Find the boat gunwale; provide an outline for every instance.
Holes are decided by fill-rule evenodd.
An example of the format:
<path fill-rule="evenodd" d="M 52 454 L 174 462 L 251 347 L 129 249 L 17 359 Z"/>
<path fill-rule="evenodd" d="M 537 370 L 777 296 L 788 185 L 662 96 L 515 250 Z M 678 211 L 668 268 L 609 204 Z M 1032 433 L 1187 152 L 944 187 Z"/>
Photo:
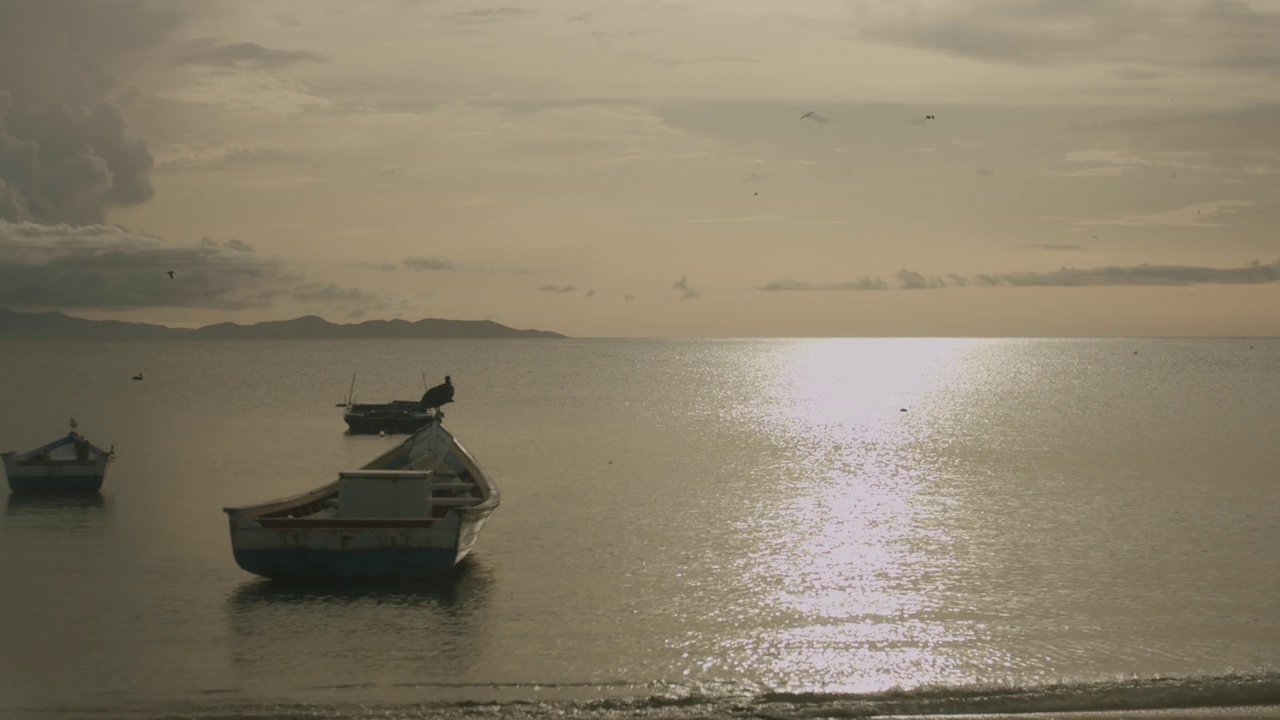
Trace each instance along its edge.
<path fill-rule="evenodd" d="M 435 420 L 433 424 L 448 437 L 451 452 L 457 456 L 483 496 L 481 502 L 471 505 L 448 508 L 468 517 L 488 513 L 499 505 L 500 494 L 496 485 L 471 454 L 454 435 Z M 260 520 L 264 516 L 319 502 L 339 493 L 340 478 L 319 487 L 291 496 L 252 505 L 224 507 L 223 511 L 233 518 L 238 517 L 261 525 Z M 401 451 L 413 436 L 396 445 L 359 470 L 376 470 L 370 466 Z M 272 518 L 273 521 L 283 520 L 321 522 L 333 518 Z M 423 519 L 412 519 L 419 522 Z"/>

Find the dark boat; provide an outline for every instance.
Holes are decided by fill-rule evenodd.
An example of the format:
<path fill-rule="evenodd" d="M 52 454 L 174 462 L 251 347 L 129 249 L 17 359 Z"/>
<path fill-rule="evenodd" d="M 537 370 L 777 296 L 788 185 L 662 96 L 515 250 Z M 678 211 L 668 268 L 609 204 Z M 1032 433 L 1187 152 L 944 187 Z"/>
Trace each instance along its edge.
<path fill-rule="evenodd" d="M 105 450 L 92 444 L 76 431 L 77 424 L 74 419 L 69 422 L 71 430 L 66 436 L 24 453 L 6 452 L 2 455 L 9 486 L 13 493 L 95 493 L 100 490 L 108 466 L 114 458 L 114 449 Z"/>
<path fill-rule="evenodd" d="M 419 409 L 419 402 L 414 400 L 393 400 L 387 403 L 359 403 L 345 406 L 344 419 L 348 427 L 349 434 L 357 435 L 368 434 L 412 434 L 429 423 L 432 417 L 430 413 Z"/>

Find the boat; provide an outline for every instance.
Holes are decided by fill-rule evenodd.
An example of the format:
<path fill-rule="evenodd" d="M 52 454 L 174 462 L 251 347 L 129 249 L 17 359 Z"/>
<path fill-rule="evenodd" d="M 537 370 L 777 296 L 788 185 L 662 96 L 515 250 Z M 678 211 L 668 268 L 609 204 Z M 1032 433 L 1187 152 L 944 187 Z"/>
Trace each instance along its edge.
<path fill-rule="evenodd" d="M 73 418 L 70 422 L 70 431 L 66 436 L 24 453 L 6 452 L 1 455 L 11 493 L 97 493 L 102 486 L 107 468 L 115 456 L 114 449 L 105 450 L 91 443 L 77 432 L 78 424 Z"/>
<path fill-rule="evenodd" d="M 344 419 L 348 427 L 348 433 L 353 435 L 374 434 L 412 434 L 429 423 L 432 417 L 430 413 L 419 409 L 419 402 L 415 400 L 393 400 L 386 403 L 365 403 L 345 405 Z"/>
<path fill-rule="evenodd" d="M 453 568 L 471 551 L 488 517 L 499 504 L 499 490 L 470 453 L 442 425 L 442 413 L 434 413 L 429 424 L 357 470 L 343 471 L 330 483 L 298 495 L 257 505 L 223 508 L 229 519 L 232 550 L 238 566 L 251 573 L 273 579 L 318 579 L 387 577 L 416 578 L 442 574 Z"/>

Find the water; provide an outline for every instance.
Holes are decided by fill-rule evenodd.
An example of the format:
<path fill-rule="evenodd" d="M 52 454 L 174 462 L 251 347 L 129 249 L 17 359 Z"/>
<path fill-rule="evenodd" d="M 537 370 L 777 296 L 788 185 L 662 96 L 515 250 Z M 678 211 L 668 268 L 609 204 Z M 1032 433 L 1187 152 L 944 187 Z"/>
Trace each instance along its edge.
<path fill-rule="evenodd" d="M 789 717 L 1180 709 L 1280 703 L 1280 382 L 1280 340 L 874 340 L 562 340 L 327 342 L 0 343 L 0 449 L 26 450 L 60 435 L 73 416 L 88 439 L 118 450 L 101 496 L 84 500 L 7 500 L 0 521 L 0 717 L 217 718 L 404 717 Z M 233 564 L 223 508 L 293 494 L 367 461 L 396 439 L 344 436 L 339 408 L 354 372 L 364 402 L 415 396 L 448 373 L 459 389 L 445 423 L 496 479 L 503 497 L 468 561 L 451 577 L 428 583 L 301 587 L 255 579 Z"/>

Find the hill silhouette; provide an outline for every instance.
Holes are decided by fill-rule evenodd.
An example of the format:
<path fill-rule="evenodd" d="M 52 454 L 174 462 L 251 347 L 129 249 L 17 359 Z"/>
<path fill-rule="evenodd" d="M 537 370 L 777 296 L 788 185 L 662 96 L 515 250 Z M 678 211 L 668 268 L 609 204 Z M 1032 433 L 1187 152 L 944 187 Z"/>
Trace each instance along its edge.
<path fill-rule="evenodd" d="M 198 328 L 174 328 L 156 324 L 75 318 L 59 312 L 19 313 L 0 308 L 0 339 L 43 340 L 137 340 L 204 339 L 228 340 L 245 339 L 411 339 L 452 338 L 566 338 L 561 334 L 549 331 L 516 329 L 490 321 L 454 320 L 429 318 L 412 322 L 404 320 L 373 320 L 352 324 L 336 324 L 314 315 L 282 321 L 268 321 L 245 325 L 228 322 L 209 325 Z"/>

